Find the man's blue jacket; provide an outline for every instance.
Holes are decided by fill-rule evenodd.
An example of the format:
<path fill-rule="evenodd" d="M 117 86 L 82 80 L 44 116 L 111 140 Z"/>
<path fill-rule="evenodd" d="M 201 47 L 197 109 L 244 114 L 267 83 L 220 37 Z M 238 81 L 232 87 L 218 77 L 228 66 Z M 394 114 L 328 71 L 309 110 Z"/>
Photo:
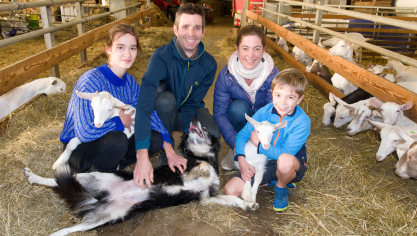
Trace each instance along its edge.
<path fill-rule="evenodd" d="M 184 131 L 187 132 L 191 121 L 196 115 L 197 111 L 207 92 L 213 83 L 217 68 L 217 64 L 213 56 L 204 51 L 204 46 L 202 42 L 198 45 L 198 56 L 194 59 L 187 59 L 181 56 L 176 46 L 176 36 L 166 45 L 162 46 L 155 50 L 150 60 L 146 71 L 142 79 L 141 90 L 136 107 L 135 138 L 136 146 L 136 150 L 149 148 L 151 132 L 150 121 L 150 116 L 154 108 L 158 86 L 163 81 L 166 85 L 166 90 L 171 92 L 175 95 L 177 102 L 177 109 L 181 114 Z"/>

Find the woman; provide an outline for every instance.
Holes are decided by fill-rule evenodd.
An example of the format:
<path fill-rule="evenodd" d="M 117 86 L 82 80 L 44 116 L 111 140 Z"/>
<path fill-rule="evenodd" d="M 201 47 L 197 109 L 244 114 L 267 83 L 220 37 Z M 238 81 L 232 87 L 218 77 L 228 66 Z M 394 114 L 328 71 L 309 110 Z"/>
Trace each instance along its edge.
<path fill-rule="evenodd" d="M 73 92 L 68 108 L 64 127 L 59 140 L 64 143 L 64 149 L 69 141 L 76 136 L 83 142 L 73 151 L 68 162 L 71 169 L 77 173 L 97 171 L 110 171 L 124 168 L 128 165 L 136 162 L 136 155 L 134 135 L 129 139 L 123 132 L 125 128 L 134 128 L 134 119 L 130 118 L 134 111 L 127 114 L 122 111 L 116 116 L 107 121 L 99 128 L 94 126 L 94 115 L 89 100 L 81 99 Z M 136 58 L 141 55 L 142 51 L 137 34 L 132 26 L 125 24 L 114 25 L 109 31 L 105 45 L 105 50 L 108 57 L 108 62 L 83 74 L 78 80 L 73 90 L 92 93 L 106 91 L 124 103 L 135 107 L 139 94 L 140 88 L 134 77 L 126 72 L 133 64 Z M 167 153 L 174 153 L 168 133 L 154 110 L 151 116 L 152 131 L 149 151 L 150 155 L 157 153 L 162 147 L 170 149 Z"/>
<path fill-rule="evenodd" d="M 236 50 L 231 56 L 227 64 L 219 74 L 216 83 L 214 93 L 213 111 L 215 120 L 219 125 L 222 136 L 231 148 L 231 149 L 221 163 L 222 168 L 226 170 L 230 170 L 234 169 L 234 150 L 237 133 L 246 125 L 245 113 L 251 116 L 260 108 L 272 101 L 271 88 L 271 82 L 275 75 L 279 72 L 269 54 L 265 52 L 265 35 L 262 29 L 252 24 L 241 29 L 237 37 L 235 46 Z"/>

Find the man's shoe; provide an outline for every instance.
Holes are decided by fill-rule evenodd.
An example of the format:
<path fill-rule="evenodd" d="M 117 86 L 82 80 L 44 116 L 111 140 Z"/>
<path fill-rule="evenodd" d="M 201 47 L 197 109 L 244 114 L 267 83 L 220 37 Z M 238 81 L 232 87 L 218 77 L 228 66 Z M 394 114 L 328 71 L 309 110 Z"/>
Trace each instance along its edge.
<path fill-rule="evenodd" d="M 276 186 L 274 188 L 275 197 L 274 195 L 273 209 L 276 211 L 283 211 L 287 209 L 289 205 L 288 202 L 288 198 L 289 192 L 288 187 L 284 188 L 280 188 Z"/>
<path fill-rule="evenodd" d="M 234 150 L 232 149 L 231 148 L 229 152 L 226 156 L 222 161 L 221 164 L 222 169 L 227 170 L 234 170 L 235 168 L 234 154 Z"/>
<path fill-rule="evenodd" d="M 168 162 L 166 154 L 164 150 L 161 150 L 161 152 L 159 156 L 159 166 L 169 165 L 168 164 Z"/>

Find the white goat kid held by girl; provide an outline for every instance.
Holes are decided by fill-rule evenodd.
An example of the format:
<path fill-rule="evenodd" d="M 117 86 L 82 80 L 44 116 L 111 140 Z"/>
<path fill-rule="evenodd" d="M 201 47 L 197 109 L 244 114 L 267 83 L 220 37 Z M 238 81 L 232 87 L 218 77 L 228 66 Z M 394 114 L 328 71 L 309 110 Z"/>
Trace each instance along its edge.
<path fill-rule="evenodd" d="M 104 123 L 104 122 L 112 118 L 112 117 L 119 116 L 119 112 L 124 109 L 126 114 L 136 109 L 133 106 L 127 105 L 115 98 L 109 93 L 104 91 L 102 92 L 88 93 L 80 92 L 76 90 L 75 92 L 80 98 L 90 100 L 94 113 L 94 125 L 99 129 Z M 66 147 L 64 151 L 58 159 L 53 165 L 54 170 L 60 169 L 64 169 L 65 165 L 68 161 L 72 153 L 75 149 L 81 143 L 80 138 L 76 137 L 70 140 Z M 133 129 L 125 128 L 124 132 L 129 139 L 133 135 L 134 131 Z M 135 118 L 135 111 L 131 117 L 131 118 Z"/>
<path fill-rule="evenodd" d="M 256 203 L 256 197 L 258 189 L 263 177 L 265 171 L 265 167 L 267 156 L 257 153 L 257 148 L 249 139 L 245 146 L 245 156 L 246 162 L 255 168 L 254 183 L 251 187 L 251 181 L 246 181 L 244 187 L 243 191 L 241 195 L 242 199 L 248 202 Z M 268 150 L 273 136 L 276 130 L 283 128 L 287 125 L 287 121 L 280 123 L 276 124 L 272 124 L 267 121 L 258 122 L 252 118 L 245 114 L 245 117 L 248 122 L 253 125 L 258 135 L 259 141 L 262 146 L 264 150 Z M 236 161 L 235 165 L 239 168 Z"/>

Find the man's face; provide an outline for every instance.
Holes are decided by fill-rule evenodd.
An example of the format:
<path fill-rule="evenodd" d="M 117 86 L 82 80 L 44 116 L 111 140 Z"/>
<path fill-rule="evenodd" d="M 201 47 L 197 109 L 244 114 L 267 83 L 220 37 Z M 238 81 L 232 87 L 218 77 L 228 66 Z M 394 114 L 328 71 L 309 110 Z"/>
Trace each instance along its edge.
<path fill-rule="evenodd" d="M 202 27 L 202 19 L 200 15 L 195 14 L 191 15 L 187 14 L 182 14 L 180 17 L 179 26 L 174 25 L 173 27 L 175 35 L 176 35 L 181 46 L 185 53 L 188 57 L 192 57 L 194 54 L 197 47 L 201 40 L 204 35 L 204 30 Z"/>

